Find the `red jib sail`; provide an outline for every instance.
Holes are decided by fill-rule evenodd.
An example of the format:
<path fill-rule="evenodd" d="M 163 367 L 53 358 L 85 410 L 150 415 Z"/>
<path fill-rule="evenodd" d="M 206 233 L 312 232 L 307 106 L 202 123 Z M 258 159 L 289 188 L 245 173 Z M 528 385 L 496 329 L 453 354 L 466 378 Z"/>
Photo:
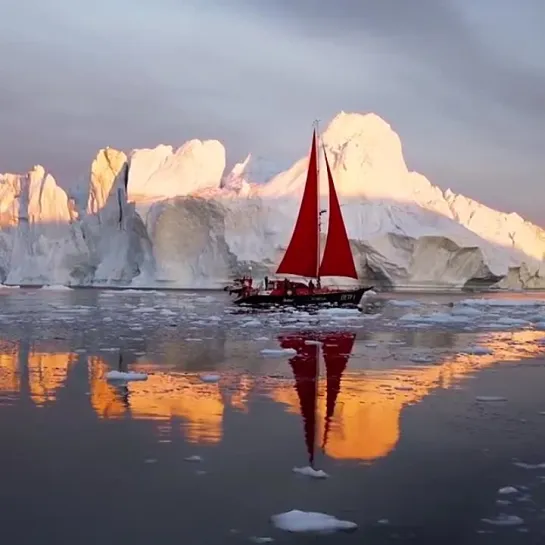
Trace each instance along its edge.
<path fill-rule="evenodd" d="M 316 135 L 314 130 L 305 187 L 295 227 L 289 244 L 285 254 L 277 270 L 277 274 L 290 274 L 308 277 L 317 277 L 319 259 L 318 252 L 318 219 L 318 198 L 319 194 Z"/>
<path fill-rule="evenodd" d="M 327 237 L 321 264 L 319 270 L 320 276 L 337 276 L 357 279 L 358 275 L 355 266 L 346 230 L 329 163 L 324 149 L 325 160 L 328 180 L 329 198 L 329 217 Z"/>

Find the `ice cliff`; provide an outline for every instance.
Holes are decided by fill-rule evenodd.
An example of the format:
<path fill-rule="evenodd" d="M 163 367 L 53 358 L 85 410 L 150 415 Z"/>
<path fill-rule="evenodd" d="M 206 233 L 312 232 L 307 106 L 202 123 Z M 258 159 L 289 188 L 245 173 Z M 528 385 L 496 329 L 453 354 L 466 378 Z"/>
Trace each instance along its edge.
<path fill-rule="evenodd" d="M 88 196 L 86 202 L 77 204 L 40 165 L 26 175 L 0 174 L 0 281 L 11 284 L 45 284 L 162 286 L 192 288 L 219 287 L 231 277 L 252 267 L 256 275 L 273 272 L 291 235 L 305 179 L 307 159 L 303 157 L 290 168 L 263 183 L 255 183 L 251 175 L 252 156 L 225 173 L 226 152 L 221 142 L 191 140 L 176 150 L 167 146 L 132 151 L 127 158 L 123 152 L 108 148 L 100 151 L 91 166 L 85 189 Z M 341 113 L 334 118 L 322 136 L 329 157 L 361 280 L 387 286 L 430 288 L 490 285 L 513 288 L 545 288 L 545 232 L 517 215 L 498 212 L 464 196 L 433 186 L 426 178 L 407 169 L 398 135 L 379 116 Z M 324 185 L 322 197 L 327 197 Z"/>

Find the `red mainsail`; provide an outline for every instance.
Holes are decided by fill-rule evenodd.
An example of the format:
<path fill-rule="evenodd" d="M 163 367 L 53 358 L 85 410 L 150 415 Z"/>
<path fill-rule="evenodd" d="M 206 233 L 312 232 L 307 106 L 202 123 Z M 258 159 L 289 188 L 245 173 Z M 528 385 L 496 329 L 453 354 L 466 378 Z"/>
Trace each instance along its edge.
<path fill-rule="evenodd" d="M 327 237 L 324 251 L 319 271 L 320 276 L 335 276 L 358 279 L 358 277 L 348 237 L 334 183 L 327 155 L 324 148 L 324 153 L 327 173 L 329 194 L 329 217 Z"/>
<path fill-rule="evenodd" d="M 297 354 L 290 358 L 289 362 L 292 368 L 295 379 L 295 387 L 299 400 L 301 413 L 303 417 L 305 442 L 308 454 L 309 464 L 312 467 L 314 463 L 315 445 L 316 439 L 316 412 L 318 377 L 319 372 L 318 367 L 318 345 L 306 344 L 305 341 L 311 337 L 308 335 L 295 335 L 293 336 L 280 336 L 279 340 L 282 348 L 291 348 L 296 350 Z"/>
<path fill-rule="evenodd" d="M 277 270 L 277 274 L 290 274 L 308 277 L 316 277 L 318 273 L 319 255 L 318 257 L 319 217 L 318 204 L 319 192 L 316 134 L 314 130 L 305 187 L 295 227 L 289 244 L 285 254 Z"/>
<path fill-rule="evenodd" d="M 303 332 L 299 334 L 280 336 L 278 339 L 282 348 L 293 348 L 298 352 L 288 360 L 292 368 L 295 380 L 295 388 L 299 399 L 301 414 L 303 418 L 305 442 L 309 459 L 309 465 L 313 467 L 315 455 L 319 369 L 319 348 L 317 344 L 307 344 L 307 340 L 323 342 L 323 352 L 327 376 L 325 425 L 322 446 L 324 450 L 327 440 L 329 430 L 334 413 L 337 398 L 341 388 L 341 379 L 351 355 L 356 337 L 355 333 L 317 333 Z"/>
<path fill-rule="evenodd" d="M 326 407 L 325 424 L 322 445 L 322 449 L 325 449 L 338 395 L 341 389 L 341 380 L 352 352 L 356 335 L 353 333 L 337 333 L 323 336 L 323 353 L 326 370 L 327 383 L 326 390 Z"/>

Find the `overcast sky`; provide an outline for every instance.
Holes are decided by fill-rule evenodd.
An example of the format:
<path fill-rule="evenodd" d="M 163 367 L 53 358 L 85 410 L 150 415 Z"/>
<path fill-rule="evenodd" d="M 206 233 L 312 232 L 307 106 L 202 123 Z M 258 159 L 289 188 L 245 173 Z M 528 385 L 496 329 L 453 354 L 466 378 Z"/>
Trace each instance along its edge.
<path fill-rule="evenodd" d="M 313 119 L 329 120 L 340 110 L 378 113 L 401 135 L 409 168 L 422 172 L 434 183 L 468 195 L 505 210 L 515 210 L 545 225 L 545 0 L 96 0 L 84 3 L 77 0 L 0 0 L 0 171 L 25 171 L 38 162 L 45 165 L 65 187 L 86 170 L 96 150 L 107 145 L 124 149 L 170 143 L 177 146 L 189 138 L 218 138 L 227 145 L 230 163 L 250 152 L 284 168 L 306 153 Z"/>

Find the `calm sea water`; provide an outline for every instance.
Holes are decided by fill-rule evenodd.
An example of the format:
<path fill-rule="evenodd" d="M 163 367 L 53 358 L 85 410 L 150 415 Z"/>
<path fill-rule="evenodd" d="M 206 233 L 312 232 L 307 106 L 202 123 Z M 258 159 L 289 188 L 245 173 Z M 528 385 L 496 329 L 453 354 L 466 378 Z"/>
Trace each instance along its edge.
<path fill-rule="evenodd" d="M 504 543 L 541 543 L 545 534 L 545 463 L 545 411 L 542 315 L 545 308 L 522 294 L 506 306 L 461 303 L 463 296 L 395 296 L 397 301 L 379 305 L 365 314 L 347 312 L 297 313 L 236 313 L 223 293 L 176 293 L 86 290 L 0 290 L 0 459 L 0 509 L 2 542 L 11 544 L 199 544 L 247 543 L 268 537 L 279 543 Z M 274 528 L 270 516 L 294 509 L 322 512 L 359 524 L 353 534 L 294 534 Z M 148 373 L 148 381 L 112 385 L 104 375 L 114 368 Z M 293 473 L 293 468 L 308 466 L 310 461 L 331 476 L 320 481 Z M 498 493 L 504 487 L 514 487 L 516 491 Z"/>

